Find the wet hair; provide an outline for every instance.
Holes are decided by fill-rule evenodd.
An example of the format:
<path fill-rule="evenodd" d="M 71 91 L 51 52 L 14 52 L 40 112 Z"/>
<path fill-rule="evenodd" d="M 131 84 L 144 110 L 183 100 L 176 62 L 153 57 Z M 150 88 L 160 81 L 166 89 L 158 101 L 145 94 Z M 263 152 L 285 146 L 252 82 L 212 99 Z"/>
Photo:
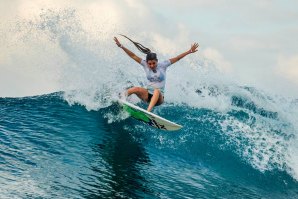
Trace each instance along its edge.
<path fill-rule="evenodd" d="M 148 54 L 147 54 L 146 59 L 147 63 L 149 60 L 158 60 L 157 57 L 156 53 L 150 53 Z"/>
<path fill-rule="evenodd" d="M 157 57 L 156 53 L 152 53 L 150 49 L 148 48 L 147 48 L 141 44 L 132 40 L 126 36 L 121 34 L 120 35 L 126 38 L 130 41 L 136 46 L 138 50 L 145 54 L 146 54 L 146 61 L 151 60 L 158 60 Z"/>

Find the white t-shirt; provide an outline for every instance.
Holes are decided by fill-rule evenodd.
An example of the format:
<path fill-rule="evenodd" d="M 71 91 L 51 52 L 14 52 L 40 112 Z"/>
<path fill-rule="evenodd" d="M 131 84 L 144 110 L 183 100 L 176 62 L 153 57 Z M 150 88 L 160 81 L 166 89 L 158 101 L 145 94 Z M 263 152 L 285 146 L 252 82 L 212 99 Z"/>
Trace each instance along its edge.
<path fill-rule="evenodd" d="M 167 60 L 160 62 L 157 63 L 156 72 L 154 72 L 150 69 L 145 60 L 142 60 L 140 64 L 142 65 L 145 71 L 147 79 L 148 79 L 147 88 L 150 93 L 153 94 L 154 89 L 156 88 L 160 89 L 161 92 L 164 93 L 165 84 L 166 80 L 166 71 L 167 67 L 171 65 L 171 64 L 170 60 Z"/>

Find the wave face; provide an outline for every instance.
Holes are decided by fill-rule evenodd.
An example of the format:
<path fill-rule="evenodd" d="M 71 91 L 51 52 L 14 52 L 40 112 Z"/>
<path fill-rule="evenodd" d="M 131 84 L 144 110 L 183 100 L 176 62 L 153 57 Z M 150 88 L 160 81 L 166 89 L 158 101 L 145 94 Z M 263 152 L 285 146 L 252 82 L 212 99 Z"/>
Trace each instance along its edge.
<path fill-rule="evenodd" d="M 276 105 L 272 99 L 261 95 L 251 88 L 241 88 L 247 95 L 232 95 L 230 99 L 230 108 L 224 112 L 206 108 L 197 108 L 182 104 L 166 103 L 154 110 L 157 114 L 184 125 L 183 130 L 176 132 L 167 132 L 154 129 L 126 116 L 115 102 L 107 107 L 89 111 L 82 105 L 70 105 L 65 99 L 66 92 L 39 96 L 20 98 L 0 98 L 0 111 L 1 115 L 0 126 L 1 198 L 40 198 L 50 198 L 54 197 L 67 198 L 115 197 L 134 198 L 249 198 L 297 198 L 297 130 L 292 113 L 297 109 L 297 103 L 288 104 L 289 109 L 282 112 L 281 107 L 285 108 L 284 104 L 274 110 L 260 105 L 262 101 Z M 223 94 L 209 92 L 209 95 L 218 97 Z M 201 92 L 197 92 L 199 97 L 203 97 Z"/>
<path fill-rule="evenodd" d="M 115 102 L 120 92 L 133 85 L 144 86 L 145 75 L 140 66 L 130 60 L 113 44 L 111 32 L 127 33 L 128 29 L 125 25 L 119 27 L 107 18 L 100 19 L 100 25 L 94 26 L 96 18 L 88 13 L 82 17 L 82 12 L 70 8 L 62 9 L 43 9 L 34 19 L 18 21 L 4 33 L 6 40 L 15 42 L 8 46 L 10 53 L 16 56 L 7 61 L 7 68 L 27 68 L 26 73 L 35 72 L 31 67 L 37 66 L 44 76 L 53 78 L 62 92 L 30 97 L 16 98 L 0 98 L 0 178 L 0 198 L 179 198 L 298 198 L 298 193 L 298 101 L 264 92 L 257 88 L 243 86 L 218 70 L 219 66 L 214 65 L 199 54 L 187 57 L 169 68 L 167 76 L 165 103 L 153 110 L 159 115 L 184 126 L 182 130 L 175 132 L 167 132 L 156 130 L 130 118 L 122 112 Z M 140 38 L 148 44 L 156 42 L 150 34 L 131 30 L 132 38 Z M 159 60 L 165 59 L 174 54 L 159 53 Z M 128 99 L 144 107 L 134 96 Z M 134 49 L 130 44 L 125 43 L 129 48 Z"/>

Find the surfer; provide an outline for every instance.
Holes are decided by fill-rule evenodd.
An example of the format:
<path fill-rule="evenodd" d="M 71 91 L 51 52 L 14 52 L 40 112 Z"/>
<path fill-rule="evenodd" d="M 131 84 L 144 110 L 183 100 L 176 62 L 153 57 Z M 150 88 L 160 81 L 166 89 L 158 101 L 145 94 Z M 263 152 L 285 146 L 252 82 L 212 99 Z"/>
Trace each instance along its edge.
<path fill-rule="evenodd" d="M 146 110 L 150 112 L 154 106 L 161 105 L 164 101 L 164 91 L 166 76 L 166 70 L 168 66 L 175 63 L 189 54 L 197 52 L 199 45 L 196 43 L 192 44 L 190 49 L 183 53 L 171 59 L 160 62 L 158 60 L 156 53 L 152 53 L 150 49 L 143 46 L 142 44 L 135 42 L 126 36 L 124 35 L 120 35 L 131 41 L 142 53 L 146 54 L 146 60 L 143 60 L 121 44 L 116 36 L 114 40 L 118 47 L 122 48 L 126 54 L 138 63 L 142 65 L 145 71 L 147 79 L 148 79 L 148 83 L 146 88 L 139 87 L 135 87 L 129 88 L 126 92 L 125 96 L 130 96 L 131 94 L 135 94 L 142 100 L 149 103 L 148 109 Z"/>

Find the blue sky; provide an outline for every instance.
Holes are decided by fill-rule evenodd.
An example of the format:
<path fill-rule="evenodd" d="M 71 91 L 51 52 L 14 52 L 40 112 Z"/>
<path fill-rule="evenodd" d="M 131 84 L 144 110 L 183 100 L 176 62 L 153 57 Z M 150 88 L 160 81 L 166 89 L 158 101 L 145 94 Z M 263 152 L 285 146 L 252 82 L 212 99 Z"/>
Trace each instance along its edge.
<path fill-rule="evenodd" d="M 18 45 L 13 44 L 15 33 L 9 31 L 20 21 L 29 21 L 39 16 L 42 11 L 47 9 L 58 10 L 71 8 L 77 10 L 84 29 L 92 35 L 99 34 L 99 30 L 94 28 L 100 26 L 104 28 L 107 35 L 112 36 L 119 30 L 141 41 L 149 38 L 155 48 L 165 55 L 180 53 L 187 49 L 193 41 L 197 41 L 200 45 L 199 55 L 213 61 L 224 74 L 230 75 L 242 84 L 298 98 L 298 45 L 297 41 L 298 29 L 298 1 L 279 1 L 275 0 L 251 1 L 238 1 L 220 0 L 198 1 L 186 0 L 181 1 L 175 0 L 152 1 L 140 0 L 90 0 L 86 1 L 80 0 L 42 0 L 38 1 L 14 0 L 0 2 L 1 32 L 6 37 L 2 37 L 0 51 L 0 84 L 0 96 L 20 96 L 45 93 L 60 90 L 59 84 L 56 80 L 55 69 L 48 70 L 46 76 L 37 59 L 34 63 L 26 59 L 33 59 L 37 49 L 28 44 Z M 20 58 L 20 61 L 28 64 L 21 68 L 16 61 L 10 58 L 16 55 Z M 56 53 L 60 49 L 54 49 L 51 57 Z M 27 55 L 22 54 L 26 48 Z M 11 78 L 17 79 L 12 83 Z M 51 54 L 51 49 L 46 52 Z"/>

